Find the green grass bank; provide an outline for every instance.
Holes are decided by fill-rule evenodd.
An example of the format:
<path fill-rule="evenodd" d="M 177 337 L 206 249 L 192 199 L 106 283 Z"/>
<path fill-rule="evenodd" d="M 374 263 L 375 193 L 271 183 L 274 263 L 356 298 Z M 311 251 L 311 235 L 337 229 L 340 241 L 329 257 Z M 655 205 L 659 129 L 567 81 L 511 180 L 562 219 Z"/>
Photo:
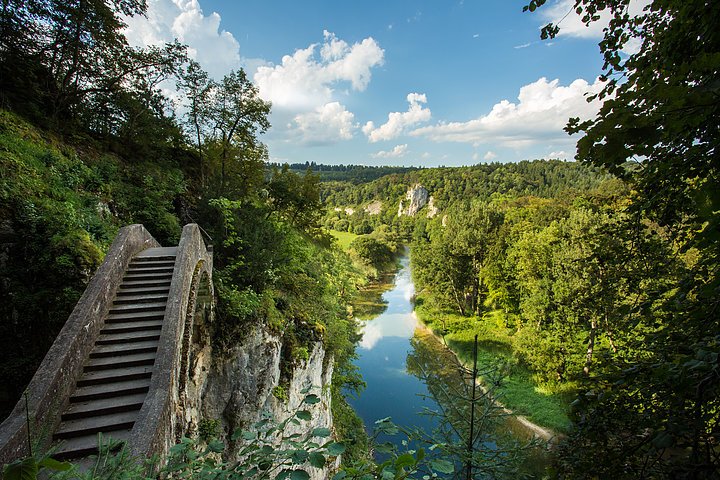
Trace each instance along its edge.
<path fill-rule="evenodd" d="M 492 312 L 482 317 L 464 317 L 453 312 L 436 308 L 420 293 L 416 298 L 415 309 L 419 319 L 424 323 L 437 335 L 443 336 L 448 346 L 465 365 L 472 366 L 474 336 L 478 334 L 478 370 L 482 381 L 486 382 L 491 378 L 501 378 L 500 384 L 496 389 L 499 402 L 518 415 L 523 415 L 533 423 L 560 433 L 567 433 L 571 426 L 569 417 L 570 403 L 575 398 L 575 386 L 571 384 L 543 384 L 536 381 L 531 372 L 514 358 L 512 342 L 508 329 L 499 326 L 496 317 L 501 312 Z"/>

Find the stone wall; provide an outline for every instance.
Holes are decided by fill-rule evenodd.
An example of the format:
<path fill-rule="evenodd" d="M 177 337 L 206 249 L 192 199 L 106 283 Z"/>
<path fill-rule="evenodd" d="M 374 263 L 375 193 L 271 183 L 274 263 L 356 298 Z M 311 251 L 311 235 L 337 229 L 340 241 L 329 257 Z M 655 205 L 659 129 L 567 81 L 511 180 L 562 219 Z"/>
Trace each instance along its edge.
<path fill-rule="evenodd" d="M 160 246 L 142 225 L 131 225 L 120 229 L 102 264 L 90 281 L 85 291 L 27 387 L 27 396 L 31 438 L 38 448 L 47 449 L 51 442 L 51 433 L 55 430 L 60 419 L 60 414 L 82 372 L 83 364 L 93 346 L 113 301 L 116 289 L 120 284 L 127 266 L 136 254 L 148 248 Z M 21 399 L 0 428 L 0 465 L 28 454 L 25 397 Z"/>
<path fill-rule="evenodd" d="M 148 393 L 129 438 L 129 444 L 133 454 L 143 458 L 155 455 L 164 458 L 175 441 L 185 431 L 184 417 L 180 414 L 186 402 L 187 378 L 192 357 L 198 353 L 191 343 L 196 319 L 200 316 L 203 322 L 212 320 L 212 300 L 203 305 L 202 299 L 212 298 L 212 250 L 205 247 L 200 228 L 195 223 L 184 226 L 179 244 L 153 374 Z M 207 319 L 198 313 L 198 308 L 211 308 Z"/>

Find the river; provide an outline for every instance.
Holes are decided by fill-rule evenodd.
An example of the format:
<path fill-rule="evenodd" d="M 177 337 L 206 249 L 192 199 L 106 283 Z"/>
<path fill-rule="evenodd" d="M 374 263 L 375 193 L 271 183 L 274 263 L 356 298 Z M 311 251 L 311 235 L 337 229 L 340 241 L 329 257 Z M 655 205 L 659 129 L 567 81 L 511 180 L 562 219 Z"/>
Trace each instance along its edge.
<path fill-rule="evenodd" d="M 362 419 L 370 434 L 376 421 L 389 416 L 394 423 L 407 428 L 416 427 L 428 433 L 442 425 L 437 416 L 421 413 L 429 411 L 443 411 L 455 420 L 451 423 L 461 430 L 465 423 L 469 424 L 469 402 L 463 399 L 471 390 L 454 357 L 434 335 L 415 316 L 412 301 L 414 293 L 408 254 L 400 258 L 400 270 L 393 276 L 389 276 L 367 291 L 355 305 L 356 315 L 361 321 L 363 336 L 358 346 L 356 363 L 368 387 L 359 395 L 348 400 Z M 476 428 L 484 429 L 478 442 L 479 447 L 492 451 L 505 451 L 513 446 L 526 444 L 533 437 L 532 432 L 514 418 L 493 405 L 478 405 L 477 410 L 485 413 Z M 544 448 L 538 446 L 522 450 L 522 471 L 531 477 L 540 476 L 547 462 Z M 400 437 L 380 439 L 394 442 L 399 446 Z"/>

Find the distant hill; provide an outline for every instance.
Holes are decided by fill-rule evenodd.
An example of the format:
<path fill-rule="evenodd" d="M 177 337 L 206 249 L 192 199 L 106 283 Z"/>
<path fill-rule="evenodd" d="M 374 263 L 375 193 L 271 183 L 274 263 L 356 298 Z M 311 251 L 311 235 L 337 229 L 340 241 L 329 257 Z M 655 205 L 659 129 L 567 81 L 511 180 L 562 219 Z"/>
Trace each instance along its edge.
<path fill-rule="evenodd" d="M 368 233 L 381 224 L 395 224 L 400 201 L 404 199 L 409 189 L 421 184 L 432 198 L 433 206 L 441 212 L 458 203 L 479 199 L 489 201 L 502 198 L 515 199 L 523 197 L 556 198 L 564 201 L 596 191 L 604 184 L 614 182 L 608 174 L 582 164 L 557 160 L 534 160 L 515 163 L 494 163 L 463 167 L 419 168 L 390 173 L 393 167 L 368 168 L 373 174 L 388 173 L 369 181 L 360 181 L 361 176 L 355 176 L 354 181 L 324 180 L 321 184 L 321 198 L 328 209 L 325 219 L 326 227 L 338 230 L 348 230 L 358 233 Z M 347 167 L 347 172 L 352 174 L 354 167 Z M 613 189 L 602 188 L 608 192 Z"/>
<path fill-rule="evenodd" d="M 313 162 L 289 164 L 290 170 L 296 173 L 303 173 L 309 170 L 318 175 L 322 181 L 337 181 L 348 182 L 355 185 L 372 181 L 387 175 L 409 172 L 419 170 L 419 167 L 372 166 L 356 165 L 331 165 L 317 164 Z M 268 163 L 268 167 L 274 167 L 281 168 L 284 164 L 274 163 Z"/>
<path fill-rule="evenodd" d="M 582 192 L 597 188 L 608 176 L 596 169 L 574 162 L 565 162 L 557 160 L 534 160 L 515 163 L 494 163 L 463 167 L 446 167 L 415 169 L 405 169 L 405 171 L 391 172 L 392 167 L 386 167 L 387 173 L 371 181 L 325 181 L 322 196 L 328 206 L 357 206 L 377 200 L 396 202 L 405 194 L 408 188 L 416 184 L 422 184 L 434 198 L 437 206 L 442 208 L 462 199 L 482 198 L 489 200 L 492 195 L 502 195 L 516 197 L 529 195 L 546 198 L 552 198 L 572 190 Z M 373 173 L 382 173 L 382 167 Z"/>

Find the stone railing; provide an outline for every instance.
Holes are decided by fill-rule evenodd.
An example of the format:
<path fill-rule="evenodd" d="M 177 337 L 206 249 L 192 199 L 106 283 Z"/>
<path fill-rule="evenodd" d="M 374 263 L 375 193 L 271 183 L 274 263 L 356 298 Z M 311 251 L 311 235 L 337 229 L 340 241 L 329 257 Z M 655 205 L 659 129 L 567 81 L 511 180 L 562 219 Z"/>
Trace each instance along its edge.
<path fill-rule="evenodd" d="M 129 438 L 129 444 L 133 454 L 143 458 L 155 455 L 164 457 L 175 442 L 179 431 L 184 430 L 184 425 L 178 425 L 178 409 L 182 408 L 181 390 L 184 383 L 183 376 L 187 376 L 187 364 L 190 353 L 187 344 L 192 333 L 199 291 L 204 290 L 203 294 L 212 298 L 212 268 L 213 260 L 211 247 L 206 247 L 199 227 L 195 223 L 184 227 L 178 248 L 174 271 L 169 292 L 168 301 L 151 382 L 147 396 Z"/>
<path fill-rule="evenodd" d="M 83 364 L 93 347 L 104 320 L 112 304 L 115 293 L 132 258 L 138 253 L 148 248 L 160 246 L 142 225 L 131 225 L 121 229 L 112 244 L 102 264 L 90 281 L 86 289 L 28 386 L 26 392 L 9 416 L 0 426 L 0 465 L 29 454 L 29 442 L 43 450 L 49 447 L 52 433 L 60 422 L 60 413 L 82 373 Z M 30 433 L 28 433 L 28 416 Z"/>

